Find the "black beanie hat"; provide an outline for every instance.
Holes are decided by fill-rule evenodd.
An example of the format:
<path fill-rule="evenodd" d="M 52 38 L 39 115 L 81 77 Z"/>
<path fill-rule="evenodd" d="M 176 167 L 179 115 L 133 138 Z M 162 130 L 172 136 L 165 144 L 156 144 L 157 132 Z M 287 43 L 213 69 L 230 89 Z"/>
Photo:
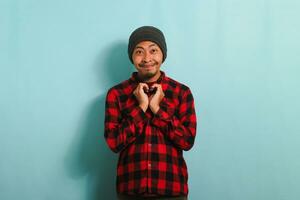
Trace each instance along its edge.
<path fill-rule="evenodd" d="M 129 38 L 128 49 L 128 55 L 131 62 L 133 63 L 132 56 L 132 54 L 136 45 L 141 42 L 144 41 L 151 41 L 157 44 L 160 48 L 163 54 L 163 59 L 162 61 L 163 63 L 167 56 L 167 48 L 164 35 L 163 34 L 158 28 L 151 26 L 143 26 L 138 28 L 132 32 Z"/>

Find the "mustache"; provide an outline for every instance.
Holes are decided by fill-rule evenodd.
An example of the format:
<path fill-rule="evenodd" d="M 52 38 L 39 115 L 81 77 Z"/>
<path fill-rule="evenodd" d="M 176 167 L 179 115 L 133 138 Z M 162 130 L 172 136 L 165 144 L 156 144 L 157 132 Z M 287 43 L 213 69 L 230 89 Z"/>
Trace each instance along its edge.
<path fill-rule="evenodd" d="M 157 65 L 158 63 L 157 62 L 145 63 L 143 62 L 138 65 L 141 67 L 143 67 L 151 65 Z"/>

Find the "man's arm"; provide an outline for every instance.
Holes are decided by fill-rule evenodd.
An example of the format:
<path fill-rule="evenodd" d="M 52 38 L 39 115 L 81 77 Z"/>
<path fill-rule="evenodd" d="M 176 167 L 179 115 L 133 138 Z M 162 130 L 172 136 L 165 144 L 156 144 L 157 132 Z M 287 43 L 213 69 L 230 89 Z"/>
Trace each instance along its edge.
<path fill-rule="evenodd" d="M 134 105 L 129 105 L 125 112 L 126 118 L 121 112 L 119 107 L 118 96 L 116 90 L 109 90 L 106 97 L 105 116 L 105 131 L 104 135 L 107 143 L 110 149 L 116 153 L 122 151 L 129 144 L 135 141 L 136 137 L 142 133 L 144 125 L 147 119 L 147 118 L 141 107 Z"/>
<path fill-rule="evenodd" d="M 165 97 L 160 103 L 160 108 L 156 114 L 152 121 L 153 124 L 161 129 L 163 133 L 167 135 L 167 136 L 173 143 L 176 147 L 186 151 L 192 148 L 195 139 L 197 122 L 196 121 L 196 115 L 194 105 L 194 100 L 191 92 L 188 88 L 182 95 L 181 101 L 178 110 L 178 117 L 169 113 L 175 113 L 170 110 L 175 109 L 173 105 L 169 105 Z"/>

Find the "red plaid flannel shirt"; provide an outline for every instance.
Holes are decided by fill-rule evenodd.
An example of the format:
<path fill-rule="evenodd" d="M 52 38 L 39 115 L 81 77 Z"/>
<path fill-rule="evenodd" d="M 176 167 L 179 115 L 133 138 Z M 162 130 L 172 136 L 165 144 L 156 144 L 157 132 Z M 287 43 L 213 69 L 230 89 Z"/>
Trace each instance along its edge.
<path fill-rule="evenodd" d="M 183 155 L 183 150 L 187 151 L 193 146 L 196 133 L 196 117 L 192 93 L 188 87 L 168 77 L 161 71 L 161 83 L 165 96 L 161 102 L 159 111 L 154 115 L 149 108 L 144 114 L 142 109 L 138 106 L 138 102 L 133 94 L 133 92 L 138 85 L 137 72 L 132 73 L 131 78 L 111 88 L 108 92 L 106 98 L 105 123 L 105 138 L 108 145 L 111 150 L 119 154 L 117 170 L 117 192 L 122 194 L 148 196 L 176 196 L 188 194 L 188 176 L 187 167 Z"/>

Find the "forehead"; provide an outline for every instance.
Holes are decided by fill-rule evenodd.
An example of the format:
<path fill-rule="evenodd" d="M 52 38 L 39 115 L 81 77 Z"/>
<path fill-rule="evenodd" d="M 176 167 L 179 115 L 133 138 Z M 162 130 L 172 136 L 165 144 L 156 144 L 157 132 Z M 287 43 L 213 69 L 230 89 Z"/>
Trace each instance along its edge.
<path fill-rule="evenodd" d="M 143 41 L 139 43 L 134 47 L 137 48 L 143 48 L 144 49 L 155 46 L 157 47 L 159 46 L 155 43 L 151 41 Z"/>

